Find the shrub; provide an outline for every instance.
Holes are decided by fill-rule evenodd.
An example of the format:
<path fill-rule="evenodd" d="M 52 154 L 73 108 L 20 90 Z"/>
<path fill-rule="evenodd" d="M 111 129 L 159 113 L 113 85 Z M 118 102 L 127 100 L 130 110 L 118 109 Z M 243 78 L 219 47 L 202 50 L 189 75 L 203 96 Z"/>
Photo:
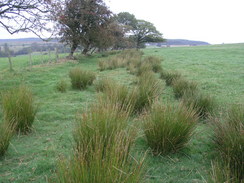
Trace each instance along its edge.
<path fill-rule="evenodd" d="M 151 112 L 146 115 L 144 122 L 144 132 L 149 146 L 155 154 L 167 154 L 171 152 L 175 153 L 186 145 L 190 139 L 193 133 L 197 120 L 197 116 L 193 109 L 184 107 L 182 104 L 177 106 L 166 105 L 164 106 L 157 103 L 152 107 Z"/>
<path fill-rule="evenodd" d="M 90 71 L 86 71 L 79 68 L 80 67 L 76 67 L 72 69 L 71 69 L 69 73 L 70 79 L 71 79 L 72 87 L 75 89 L 81 89 L 79 90 L 87 88 L 87 86 L 91 85 L 95 79 L 96 77 L 94 73 Z"/>
<path fill-rule="evenodd" d="M 244 177 L 244 144 L 244 120 L 238 120 L 242 118 L 238 118 L 244 114 L 238 114 L 240 113 L 238 112 L 243 113 L 244 111 L 242 107 L 240 107 L 236 112 L 233 107 L 228 113 L 228 117 L 226 121 L 222 122 L 221 120 L 215 120 L 214 123 L 215 131 L 213 140 L 217 150 L 225 164 L 230 168 L 232 175 L 236 176 L 238 179 L 243 181 Z"/>
<path fill-rule="evenodd" d="M 160 75 L 161 79 L 165 79 L 166 85 L 168 86 L 172 85 L 173 81 L 176 80 L 180 79 L 181 78 L 181 74 L 177 72 L 171 72 L 163 71 L 162 69 L 161 73 L 161 77 Z"/>
<path fill-rule="evenodd" d="M 36 114 L 37 109 L 34 104 L 34 100 L 31 92 L 29 88 L 23 85 L 16 88 L 14 89 L 9 91 L 3 95 L 2 100 L 4 119 L 4 120 L 10 124 L 15 127 L 16 131 L 19 131 L 23 133 L 26 133 L 30 131 Z"/>
<path fill-rule="evenodd" d="M 14 130 L 12 127 L 12 126 L 5 122 L 6 123 L 1 123 L 0 126 L 0 157 L 4 155 L 8 148 L 11 138 L 13 134 Z"/>
<path fill-rule="evenodd" d="M 143 61 L 144 62 L 151 65 L 153 71 L 157 73 L 162 71 L 161 60 L 160 58 L 153 56 L 147 56 L 149 57 L 145 57 Z"/>
<path fill-rule="evenodd" d="M 197 93 L 192 95 L 187 95 L 187 94 L 183 96 L 183 102 L 186 106 L 191 107 L 196 111 L 199 116 L 199 117 L 206 118 L 209 114 L 213 114 L 216 106 L 216 102 L 215 101 L 211 96 L 202 94 L 201 93 Z"/>
<path fill-rule="evenodd" d="M 194 95 L 197 91 L 197 84 L 193 82 L 190 82 L 184 79 L 176 79 L 178 80 L 174 80 L 172 84 L 173 89 L 175 97 L 177 98 L 181 98 L 184 95 Z"/>
<path fill-rule="evenodd" d="M 62 80 L 58 81 L 57 86 L 56 84 L 56 89 L 61 92 L 63 93 L 67 91 L 68 84 L 67 83 L 63 78 Z"/>
<path fill-rule="evenodd" d="M 150 72 L 146 72 L 141 75 L 138 80 L 138 86 L 136 87 L 135 94 L 137 97 L 135 104 L 134 110 L 135 112 L 139 112 L 143 111 L 143 109 L 149 108 L 156 99 L 162 94 L 162 89 L 163 91 L 161 84 L 157 78 L 155 77 L 154 73 Z"/>

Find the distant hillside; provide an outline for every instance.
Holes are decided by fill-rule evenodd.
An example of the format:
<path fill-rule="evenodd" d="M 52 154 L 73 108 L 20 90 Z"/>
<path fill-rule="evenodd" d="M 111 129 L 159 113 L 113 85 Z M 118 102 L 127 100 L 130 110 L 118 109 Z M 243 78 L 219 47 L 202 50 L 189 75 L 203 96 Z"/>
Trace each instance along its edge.
<path fill-rule="evenodd" d="M 209 43 L 201 41 L 186 40 L 184 39 L 167 39 L 166 42 L 158 43 L 149 43 L 146 45 L 151 46 L 160 46 L 158 47 L 165 46 L 195 46 L 206 45 L 210 45 Z"/>
<path fill-rule="evenodd" d="M 38 43 L 43 42 L 43 40 L 39 38 L 22 38 L 18 39 L 0 39 L 0 44 L 7 43 Z M 53 40 L 48 41 L 50 42 L 57 42 L 57 40 L 53 39 Z"/>

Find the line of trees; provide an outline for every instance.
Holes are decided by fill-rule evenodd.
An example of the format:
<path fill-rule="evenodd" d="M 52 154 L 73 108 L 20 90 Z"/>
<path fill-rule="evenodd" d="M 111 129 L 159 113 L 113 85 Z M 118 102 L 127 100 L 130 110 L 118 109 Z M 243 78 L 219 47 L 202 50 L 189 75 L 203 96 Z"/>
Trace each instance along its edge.
<path fill-rule="evenodd" d="M 0 4 L 0 25 L 11 33 L 14 33 L 22 31 L 26 32 L 30 31 L 40 35 L 44 29 L 46 31 L 48 30 L 46 22 L 52 20 L 54 23 L 55 29 L 49 31 L 55 32 L 60 41 L 70 46 L 70 53 L 69 57 L 72 58 L 75 51 L 78 47 L 82 48 L 82 53 L 86 55 L 95 51 L 103 51 L 108 49 L 143 48 L 146 42 L 160 42 L 164 41 L 161 34 L 152 23 L 142 20 L 135 19 L 135 16 L 127 12 L 122 12 L 117 15 L 113 14 L 102 0 L 63 0 L 59 1 L 51 0 L 3 0 L 3 4 Z M 5 20 L 11 20 L 17 23 L 18 26 L 13 26 L 16 24 L 7 24 Z M 28 15 L 25 19 L 25 14 Z"/>

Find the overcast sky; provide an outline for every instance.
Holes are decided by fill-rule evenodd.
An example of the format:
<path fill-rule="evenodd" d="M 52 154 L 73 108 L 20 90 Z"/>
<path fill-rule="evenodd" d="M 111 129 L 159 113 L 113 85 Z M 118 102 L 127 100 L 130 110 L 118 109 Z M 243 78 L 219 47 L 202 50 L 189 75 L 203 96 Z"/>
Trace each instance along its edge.
<path fill-rule="evenodd" d="M 173 39 L 186 39 L 204 41 L 214 44 L 244 42 L 244 0 L 105 0 L 106 3 L 114 13 L 127 12 L 134 14 L 137 19 L 143 19 L 153 23 L 161 33 L 163 33 L 164 38 Z M 0 29 L 0 39 L 6 38 L 25 37 L 30 37 L 32 34 L 24 34 L 12 36 L 8 34 L 2 29 Z"/>

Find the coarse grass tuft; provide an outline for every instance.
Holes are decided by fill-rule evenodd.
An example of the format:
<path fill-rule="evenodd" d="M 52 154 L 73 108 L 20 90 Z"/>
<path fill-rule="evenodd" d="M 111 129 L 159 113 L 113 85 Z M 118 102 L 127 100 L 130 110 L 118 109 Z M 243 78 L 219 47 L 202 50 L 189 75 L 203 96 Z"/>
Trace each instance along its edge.
<path fill-rule="evenodd" d="M 184 147 L 189 141 L 192 135 L 196 125 L 198 118 L 194 110 L 190 108 L 187 108 L 181 104 L 176 106 L 170 105 L 162 105 L 157 102 L 153 105 L 151 110 L 144 119 L 144 132 L 149 146 L 155 154 L 163 154 L 174 153 L 178 151 Z"/>
<path fill-rule="evenodd" d="M 230 167 L 224 164 L 217 161 L 213 162 L 212 163 L 211 173 L 210 180 L 207 182 L 212 183 L 241 183 L 236 176 L 232 175 L 230 168 Z"/>
<path fill-rule="evenodd" d="M 94 83 L 95 88 L 97 92 L 103 92 L 108 89 L 115 85 L 115 81 L 109 78 L 105 77 L 106 78 L 97 79 Z"/>
<path fill-rule="evenodd" d="M 9 124 L 5 122 L 4 123 L 0 123 L 0 157 L 4 156 L 4 155 L 6 152 L 9 146 L 11 138 L 14 132 L 14 128 Z"/>
<path fill-rule="evenodd" d="M 174 94 L 177 99 L 178 99 L 182 97 L 184 96 L 182 95 L 195 95 L 198 91 L 197 84 L 195 82 L 184 80 L 186 79 L 181 78 L 181 79 L 174 80 L 172 84 Z"/>
<path fill-rule="evenodd" d="M 62 92 L 62 93 L 66 92 L 68 87 L 68 82 L 67 84 L 66 80 L 62 79 L 58 81 L 56 87 L 57 91 Z"/>
<path fill-rule="evenodd" d="M 75 153 L 70 160 L 64 159 L 60 159 L 58 164 L 57 173 L 58 182 L 62 183 L 66 183 L 81 182 L 86 183 L 97 182 L 102 183 L 115 182 L 122 183 L 126 182 L 137 183 L 144 182 L 143 177 L 144 163 L 144 159 L 137 160 L 130 155 L 130 151 L 132 144 L 132 139 L 129 135 L 124 132 L 118 132 L 115 134 L 105 139 L 101 138 L 100 134 L 93 134 L 89 140 L 87 136 L 86 138 L 88 143 L 81 151 Z M 86 129 L 91 130 L 88 126 Z"/>
<path fill-rule="evenodd" d="M 243 181 L 244 179 L 244 124 L 244 119 L 242 119 L 244 111 L 243 105 L 238 107 L 234 106 L 228 113 L 228 117 L 226 121 L 216 120 L 214 122 L 214 127 L 215 131 L 213 140 L 218 153 L 221 157 L 222 161 L 224 162 L 226 166 L 228 166 L 231 171 L 232 175 L 237 177 L 239 181 Z"/>
<path fill-rule="evenodd" d="M 37 110 L 37 108 L 34 104 L 34 99 L 32 93 L 28 87 L 23 85 L 22 85 L 18 87 L 11 90 L 10 90 L 4 94 L 3 93 L 2 101 L 3 109 L 4 121 L 8 123 L 12 126 L 18 131 L 22 133 L 28 133 L 31 129 L 32 125 L 34 121 Z"/>
<path fill-rule="evenodd" d="M 162 85 L 158 79 L 156 77 L 153 72 L 146 72 L 139 76 L 138 83 L 137 83 L 138 85 L 135 90 L 136 96 L 137 94 L 137 99 L 135 103 L 134 112 L 139 113 L 137 112 L 141 112 L 145 109 L 148 109 L 152 105 L 155 100 L 157 100 L 162 93 L 163 90 Z"/>
<path fill-rule="evenodd" d="M 160 74 L 161 79 L 164 79 L 166 83 L 167 86 L 171 86 L 173 82 L 173 81 L 177 80 L 181 78 L 181 74 L 177 72 L 171 72 L 163 70 L 162 70 Z"/>
<path fill-rule="evenodd" d="M 148 56 L 144 58 L 143 62 L 147 63 L 151 65 L 153 71 L 157 73 L 162 72 L 161 59 L 157 57 L 153 56 Z"/>
<path fill-rule="evenodd" d="M 103 94 L 104 99 L 118 105 L 123 109 L 129 112 L 130 114 L 133 113 L 135 106 L 136 103 L 138 99 L 137 97 L 138 97 L 136 89 L 131 89 L 127 86 L 115 83 L 108 85 L 104 90 L 104 96 Z"/>
<path fill-rule="evenodd" d="M 103 183 L 112 182 L 141 182 L 142 180 L 143 159 L 138 161 L 133 158 L 130 154 L 130 151 L 135 139 L 135 133 L 133 128 L 127 129 L 128 124 L 129 114 L 127 111 L 121 109 L 120 104 L 116 104 L 108 100 L 108 101 L 103 98 L 99 98 L 98 103 L 91 105 L 89 109 L 84 113 L 77 116 L 76 123 L 76 127 L 74 133 L 74 137 L 76 145 L 74 156 L 69 160 L 60 160 L 59 162 L 57 174 L 58 182 L 66 183 L 67 182 L 105 182 Z"/>
<path fill-rule="evenodd" d="M 74 67 L 76 68 L 71 69 L 69 73 L 69 76 L 71 80 L 72 88 L 75 89 L 80 89 L 78 90 L 86 89 L 90 84 L 91 86 L 96 77 L 95 73 L 94 73 L 91 71 L 82 70 L 82 69 L 78 67 Z"/>
<path fill-rule="evenodd" d="M 213 115 L 215 111 L 217 105 L 213 97 L 209 96 L 210 95 L 205 95 L 201 93 L 197 93 L 192 95 L 193 94 L 187 95 L 188 94 L 183 95 L 182 100 L 185 105 L 189 107 L 191 107 L 196 111 L 199 116 L 199 117 L 204 118 L 208 117 L 209 115 Z"/>

